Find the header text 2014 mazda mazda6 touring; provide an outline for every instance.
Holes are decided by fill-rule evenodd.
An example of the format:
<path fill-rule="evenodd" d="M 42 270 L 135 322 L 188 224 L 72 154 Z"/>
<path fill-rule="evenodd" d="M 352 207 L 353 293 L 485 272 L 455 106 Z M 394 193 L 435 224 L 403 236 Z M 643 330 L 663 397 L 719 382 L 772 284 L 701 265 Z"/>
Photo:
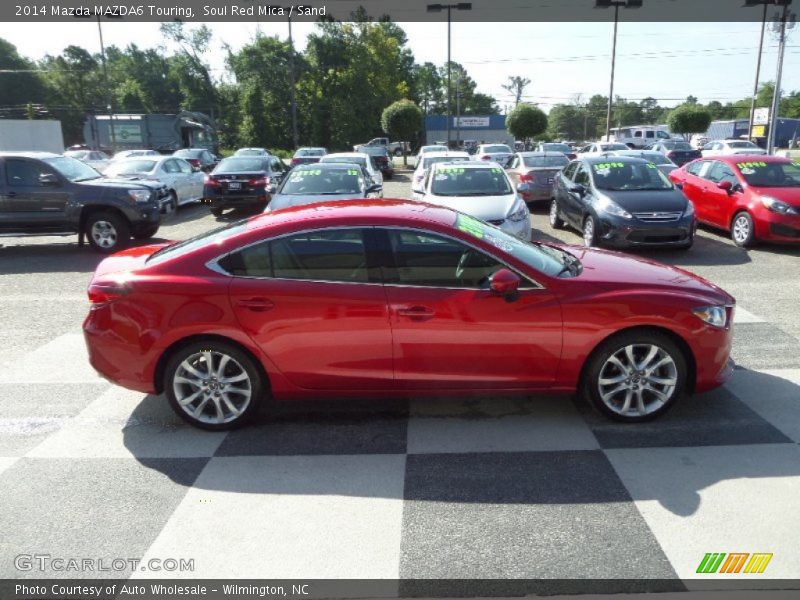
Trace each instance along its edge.
<path fill-rule="evenodd" d="M 144 246 L 119 253 L 101 262 L 87 292 L 93 305 L 83 326 L 92 365 L 105 377 L 123 386 L 146 393 L 165 393 L 176 412 L 190 423 L 211 430 L 238 426 L 253 416 L 268 393 L 277 400 L 329 397 L 351 398 L 414 394 L 529 393 L 546 390 L 579 394 L 607 416 L 624 421 L 643 421 L 665 412 L 685 393 L 707 391 L 721 384 L 729 373 L 734 298 L 713 284 L 679 269 L 603 250 L 526 243 L 490 225 L 444 207 L 411 202 L 362 200 L 318 204 L 286 209 L 240 221 L 181 243 Z"/>

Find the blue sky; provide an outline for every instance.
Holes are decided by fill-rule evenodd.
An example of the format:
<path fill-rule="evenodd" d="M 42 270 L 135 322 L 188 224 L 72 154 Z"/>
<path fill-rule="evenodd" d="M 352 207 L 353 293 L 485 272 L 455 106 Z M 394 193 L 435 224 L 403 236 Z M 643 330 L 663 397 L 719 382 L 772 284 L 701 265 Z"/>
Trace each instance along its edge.
<path fill-rule="evenodd" d="M 478 90 L 495 96 L 502 106 L 513 101 L 501 86 L 513 74 L 532 79 L 525 98 L 547 110 L 554 104 L 569 101 L 578 93 L 585 99 L 596 93 L 607 94 L 613 25 L 609 23 L 454 23 L 452 27 L 452 58 L 464 65 L 478 85 Z M 760 23 L 626 23 L 623 18 L 619 25 L 615 93 L 630 99 L 654 96 L 663 105 L 674 105 L 691 93 L 704 102 L 714 99 L 724 102 L 748 96 L 752 92 Z M 17 25 L 4 31 L 0 35 L 17 46 L 21 54 L 34 58 L 57 53 L 67 45 L 76 44 L 96 53 L 99 49 L 96 23 L 38 23 Z M 265 34 L 288 35 L 286 22 L 268 23 L 210 23 L 215 35 L 214 49 L 207 56 L 217 78 L 224 75 L 223 41 L 235 48 L 247 42 L 259 26 Z M 416 23 L 399 23 L 408 33 L 409 44 L 418 62 L 431 61 L 441 65 L 446 57 L 446 23 Z M 103 24 L 105 44 L 123 46 L 133 42 L 144 48 L 163 43 L 156 23 L 110 23 Z M 790 34 L 784 66 L 783 87 L 786 91 L 800 89 L 800 32 L 800 28 Z M 761 81 L 774 80 L 777 60 L 777 39 L 767 31 Z M 308 33 L 315 28 L 312 23 L 294 23 L 293 28 L 296 45 L 302 49 Z"/>

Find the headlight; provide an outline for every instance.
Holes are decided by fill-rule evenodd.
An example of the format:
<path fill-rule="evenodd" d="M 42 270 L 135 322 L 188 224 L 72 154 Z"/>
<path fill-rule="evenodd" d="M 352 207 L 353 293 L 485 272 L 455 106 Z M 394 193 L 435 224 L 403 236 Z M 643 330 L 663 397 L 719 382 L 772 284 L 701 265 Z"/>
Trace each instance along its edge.
<path fill-rule="evenodd" d="M 508 216 L 509 220 L 516 222 L 522 221 L 529 218 L 530 214 L 526 206 L 523 202 L 519 202 L 515 205 L 516 207 Z"/>
<path fill-rule="evenodd" d="M 687 216 L 694 215 L 695 211 L 693 204 L 691 201 L 687 201 L 687 206 L 684 212 L 684 215 Z"/>
<path fill-rule="evenodd" d="M 721 328 L 725 328 L 727 324 L 727 311 L 725 306 L 707 306 L 693 309 L 693 314 L 705 322 L 715 327 Z"/>
<path fill-rule="evenodd" d="M 762 204 L 768 209 L 774 212 L 781 214 L 793 215 L 800 214 L 800 211 L 783 201 L 767 196 L 763 196 L 761 199 Z"/>
<path fill-rule="evenodd" d="M 134 190 L 128 190 L 128 194 L 131 200 L 135 203 L 146 203 L 150 200 L 151 194 L 150 190 L 139 189 Z"/>
<path fill-rule="evenodd" d="M 627 219 L 631 219 L 632 215 L 616 203 L 606 197 L 600 197 L 596 205 L 599 210 L 615 216 L 618 216 Z"/>

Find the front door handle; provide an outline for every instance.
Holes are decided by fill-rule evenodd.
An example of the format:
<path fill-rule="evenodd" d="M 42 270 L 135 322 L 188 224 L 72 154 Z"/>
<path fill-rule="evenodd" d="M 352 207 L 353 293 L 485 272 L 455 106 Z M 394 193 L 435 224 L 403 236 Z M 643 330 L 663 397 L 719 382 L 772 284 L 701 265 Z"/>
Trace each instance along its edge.
<path fill-rule="evenodd" d="M 17 196 L 17 193 L 13 191 L 10 191 L 6 193 L 5 196 L 9 198 L 13 198 Z"/>
<path fill-rule="evenodd" d="M 255 298 L 240 299 L 236 301 L 236 305 L 240 307 L 245 308 L 254 312 L 265 312 L 275 307 L 273 302 L 265 298 L 257 297 L 253 297 Z"/>
<path fill-rule="evenodd" d="M 436 315 L 434 311 L 424 306 L 414 306 L 410 307 L 402 307 L 395 309 L 398 316 L 410 318 L 416 320 L 427 320 L 432 318 Z"/>

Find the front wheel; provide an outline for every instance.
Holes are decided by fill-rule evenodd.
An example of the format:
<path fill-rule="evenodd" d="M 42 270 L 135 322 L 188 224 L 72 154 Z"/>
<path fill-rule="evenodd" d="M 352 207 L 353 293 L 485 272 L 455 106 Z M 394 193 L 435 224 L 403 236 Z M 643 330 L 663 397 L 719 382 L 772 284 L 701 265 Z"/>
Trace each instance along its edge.
<path fill-rule="evenodd" d="M 747 212 L 739 212 L 734 218 L 731 227 L 731 238 L 737 246 L 745 248 L 752 246 L 756 242 L 755 237 L 754 226 L 752 218 Z"/>
<path fill-rule="evenodd" d="M 586 399 L 600 412 L 613 420 L 625 422 L 639 422 L 654 419 L 669 410 L 682 396 L 686 387 L 687 375 L 686 359 L 681 351 L 669 337 L 657 332 L 637 332 L 633 331 L 616 336 L 602 344 L 592 355 L 586 365 L 581 383 L 581 395 Z"/>
<path fill-rule="evenodd" d="M 557 199 L 553 198 L 550 205 L 549 222 L 553 229 L 563 229 L 565 225 L 564 221 L 559 215 L 558 205 L 556 200 Z"/>
<path fill-rule="evenodd" d="M 86 221 L 84 230 L 92 248 L 103 253 L 112 253 L 125 246 L 130 239 L 130 227 L 125 218 L 118 214 L 112 212 L 101 211 L 90 214 Z"/>
<path fill-rule="evenodd" d="M 583 227 L 583 240 L 585 247 L 592 247 L 597 244 L 596 235 L 596 226 L 594 218 L 591 215 L 586 217 Z"/>
<path fill-rule="evenodd" d="M 199 428 L 215 431 L 234 429 L 247 423 L 256 413 L 262 401 L 264 384 L 260 369 L 248 354 L 236 346 L 222 341 L 215 340 L 190 344 L 174 352 L 167 362 L 164 374 L 164 388 L 171 407 L 185 421 Z"/>

